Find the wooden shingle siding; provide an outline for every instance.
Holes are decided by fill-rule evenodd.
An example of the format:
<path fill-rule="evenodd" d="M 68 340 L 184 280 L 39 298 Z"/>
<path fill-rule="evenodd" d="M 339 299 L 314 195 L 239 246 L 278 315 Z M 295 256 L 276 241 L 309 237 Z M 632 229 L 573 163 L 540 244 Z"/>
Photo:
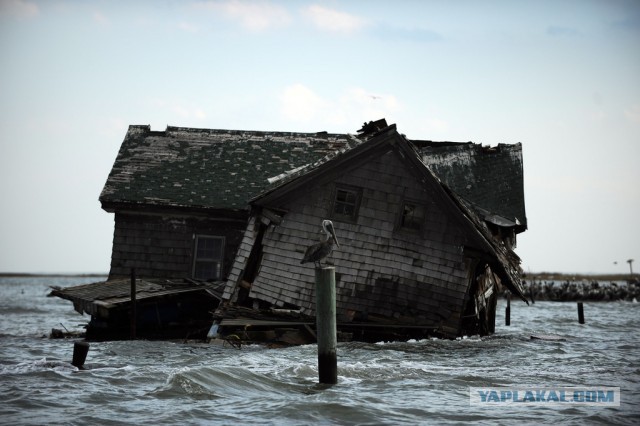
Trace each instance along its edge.
<path fill-rule="evenodd" d="M 433 200 L 429 188 L 415 179 L 395 153 L 390 152 L 357 168 L 336 176 L 335 183 L 362 188 L 362 198 L 356 224 L 333 220 L 341 247 L 335 247 L 330 259 L 335 264 L 337 276 L 337 311 L 341 318 L 347 318 L 347 311 L 357 311 L 362 316 L 373 314 L 401 320 L 405 315 L 433 326 L 458 327 L 459 317 L 452 313 L 462 305 L 468 283 L 461 246 L 465 240 L 463 230 L 442 211 Z M 299 265 L 306 247 L 325 235 L 319 233 L 321 221 L 329 217 L 333 193 L 333 184 L 296 192 L 295 201 L 276 206 L 288 212 L 279 226 L 270 227 L 263 238 L 263 258 L 259 275 L 253 283 L 250 296 L 280 306 L 288 304 L 300 307 L 305 314 L 314 315 L 314 269 L 312 264 Z M 421 230 L 412 232 L 398 229 L 403 199 L 424 203 L 427 208 L 426 221 Z"/>
<path fill-rule="evenodd" d="M 227 284 L 223 293 L 223 300 L 228 300 L 232 299 L 236 285 L 244 271 L 247 261 L 249 257 L 255 241 L 255 237 L 256 217 L 251 216 L 236 253 L 236 257 L 228 277 L 227 280 Z"/>
<path fill-rule="evenodd" d="M 181 218 L 159 215 L 116 213 L 110 278 L 126 277 L 130 274 L 131 268 L 135 268 L 138 277 L 179 278 L 192 276 L 193 256 L 196 235 L 208 235 L 221 236 L 225 238 L 223 277 L 227 275 L 231 266 L 245 226 L 244 222 L 217 221 L 213 219 L 187 217 Z"/>

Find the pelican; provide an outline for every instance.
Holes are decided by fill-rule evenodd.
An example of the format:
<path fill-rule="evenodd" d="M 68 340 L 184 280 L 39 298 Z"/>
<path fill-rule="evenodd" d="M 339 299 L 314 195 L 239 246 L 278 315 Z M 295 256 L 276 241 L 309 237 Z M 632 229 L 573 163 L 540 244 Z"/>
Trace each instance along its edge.
<path fill-rule="evenodd" d="M 314 244 L 308 247 L 303 258 L 300 263 L 303 264 L 309 262 L 313 262 L 320 268 L 320 262 L 326 258 L 332 252 L 334 241 L 337 247 L 340 247 L 336 236 L 333 224 L 330 220 L 323 220 L 322 225 L 323 230 L 326 234 L 325 241 Z"/>

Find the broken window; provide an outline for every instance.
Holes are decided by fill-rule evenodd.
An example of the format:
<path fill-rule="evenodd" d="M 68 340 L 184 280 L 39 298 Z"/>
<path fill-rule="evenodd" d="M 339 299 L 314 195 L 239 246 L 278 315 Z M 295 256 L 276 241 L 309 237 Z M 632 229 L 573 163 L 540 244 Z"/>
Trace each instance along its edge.
<path fill-rule="evenodd" d="M 404 202 L 402 206 L 402 210 L 400 226 L 404 229 L 415 230 L 420 230 L 425 220 L 426 214 L 425 210 L 426 210 L 425 206 L 411 202 Z"/>
<path fill-rule="evenodd" d="M 333 213 L 332 217 L 337 220 L 356 222 L 361 196 L 361 190 L 357 188 L 340 186 L 336 188 L 333 203 Z"/>
<path fill-rule="evenodd" d="M 196 235 L 194 262 L 193 267 L 193 277 L 202 280 L 219 280 L 222 276 L 222 270 L 224 246 L 224 237 Z"/>

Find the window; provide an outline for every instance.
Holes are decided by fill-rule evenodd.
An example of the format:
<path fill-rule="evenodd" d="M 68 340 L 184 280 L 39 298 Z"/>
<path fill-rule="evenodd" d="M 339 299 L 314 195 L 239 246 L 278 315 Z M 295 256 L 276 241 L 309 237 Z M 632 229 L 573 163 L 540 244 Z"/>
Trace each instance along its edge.
<path fill-rule="evenodd" d="M 336 187 L 333 203 L 333 218 L 339 220 L 355 222 L 357 217 L 361 196 L 361 190 L 357 188 L 340 186 L 341 187 Z"/>
<path fill-rule="evenodd" d="M 402 212 L 400 225 L 402 229 L 416 230 L 420 230 L 425 220 L 426 215 L 425 212 L 425 206 L 411 202 L 404 202 L 402 208 Z"/>
<path fill-rule="evenodd" d="M 222 278 L 222 270 L 224 246 L 224 237 L 197 235 L 195 243 L 195 250 L 193 270 L 193 277 L 202 280 L 218 280 Z"/>

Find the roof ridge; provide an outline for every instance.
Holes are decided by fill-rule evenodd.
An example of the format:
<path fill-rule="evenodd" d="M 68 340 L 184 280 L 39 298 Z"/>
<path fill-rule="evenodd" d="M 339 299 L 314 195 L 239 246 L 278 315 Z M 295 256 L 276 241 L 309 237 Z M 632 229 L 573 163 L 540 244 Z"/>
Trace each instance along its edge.
<path fill-rule="evenodd" d="M 234 129 L 225 129 L 203 128 L 190 127 L 172 126 L 168 125 L 164 133 L 169 134 L 177 132 L 199 133 L 210 134 L 243 134 L 266 135 L 277 135 L 314 137 L 327 137 L 325 136 L 344 137 L 350 136 L 353 134 L 347 133 L 330 133 L 326 131 L 306 132 L 266 130 Z"/>

